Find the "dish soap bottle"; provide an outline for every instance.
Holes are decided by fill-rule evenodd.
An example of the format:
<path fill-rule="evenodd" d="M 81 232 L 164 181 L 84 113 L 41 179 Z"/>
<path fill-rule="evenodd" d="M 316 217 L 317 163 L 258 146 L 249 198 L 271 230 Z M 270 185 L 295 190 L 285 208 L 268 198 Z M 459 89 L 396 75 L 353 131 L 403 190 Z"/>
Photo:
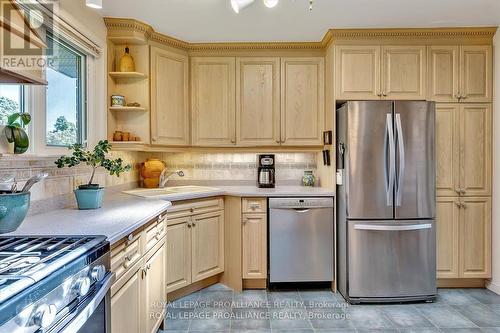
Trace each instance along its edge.
<path fill-rule="evenodd" d="M 316 179 L 314 175 L 313 176 L 313 171 L 304 171 L 304 174 L 302 180 L 303 186 L 310 186 L 310 187 L 314 186 Z"/>
<path fill-rule="evenodd" d="M 123 72 L 135 72 L 135 66 L 133 58 L 130 54 L 130 51 L 128 46 L 125 47 L 125 52 L 120 59 L 120 71 Z"/>

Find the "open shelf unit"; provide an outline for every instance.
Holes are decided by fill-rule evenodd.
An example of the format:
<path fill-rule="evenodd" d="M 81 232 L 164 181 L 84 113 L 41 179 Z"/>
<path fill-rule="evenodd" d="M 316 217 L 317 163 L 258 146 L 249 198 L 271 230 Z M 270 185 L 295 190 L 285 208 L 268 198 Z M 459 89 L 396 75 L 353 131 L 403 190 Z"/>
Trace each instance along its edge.
<path fill-rule="evenodd" d="M 147 80 L 149 74 L 149 47 L 146 43 L 134 38 L 128 39 L 124 37 L 108 37 L 108 71 L 109 69 L 107 84 L 108 103 L 107 122 L 107 137 L 113 146 L 125 148 L 136 148 L 150 143 L 150 119 L 149 80 Z M 135 71 L 131 72 L 119 72 L 120 57 L 124 54 L 127 45 L 134 60 L 135 66 Z M 129 132 L 133 135 L 141 138 L 141 141 L 112 141 L 114 131 L 120 131 Z M 126 103 L 138 102 L 141 107 L 111 106 L 111 95 L 123 95 Z"/>
<path fill-rule="evenodd" d="M 123 106 L 111 106 L 113 107 L 109 107 L 109 111 L 128 112 L 132 111 L 141 112 L 146 112 L 147 110 L 146 108 L 142 107 Z"/>
<path fill-rule="evenodd" d="M 122 72 L 117 71 L 113 72 L 109 72 L 109 76 L 114 79 L 143 79 L 147 78 L 147 75 L 143 73 L 139 72 Z"/>

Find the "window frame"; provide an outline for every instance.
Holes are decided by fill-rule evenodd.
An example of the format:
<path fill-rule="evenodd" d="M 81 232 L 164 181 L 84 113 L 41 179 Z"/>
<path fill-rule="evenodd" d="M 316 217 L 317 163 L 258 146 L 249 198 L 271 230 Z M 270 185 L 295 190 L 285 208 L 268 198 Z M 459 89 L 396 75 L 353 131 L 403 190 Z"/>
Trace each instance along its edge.
<path fill-rule="evenodd" d="M 49 44 L 57 43 L 69 49 L 79 56 L 77 88 L 78 89 L 77 98 L 77 142 L 75 143 L 81 144 L 86 148 L 88 135 L 87 131 L 88 125 L 87 123 L 88 119 L 88 110 L 87 106 L 88 94 L 87 80 L 88 76 L 88 56 L 79 50 L 79 48 L 64 40 L 59 35 L 56 39 L 53 33 L 47 33 L 47 41 L 51 40 Z M 45 110 L 44 114 L 45 118 L 45 136 L 44 140 L 45 148 L 49 149 L 58 148 L 66 149 L 69 146 L 63 145 L 47 144 L 47 117 L 48 113 L 47 104 L 47 86 L 45 89 L 45 102 L 44 106 Z"/>

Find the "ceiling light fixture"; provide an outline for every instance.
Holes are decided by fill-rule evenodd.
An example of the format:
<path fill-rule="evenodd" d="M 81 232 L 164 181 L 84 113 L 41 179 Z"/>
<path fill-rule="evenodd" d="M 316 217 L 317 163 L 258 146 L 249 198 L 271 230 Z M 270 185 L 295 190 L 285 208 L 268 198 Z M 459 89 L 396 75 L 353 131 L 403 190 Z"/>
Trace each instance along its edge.
<path fill-rule="evenodd" d="M 240 11 L 241 10 L 247 7 L 252 4 L 256 0 L 231 0 L 231 4 L 232 8 L 235 12 L 235 13 L 239 13 Z"/>
<path fill-rule="evenodd" d="M 264 5 L 268 8 L 273 8 L 278 4 L 279 0 L 263 0 Z"/>
<path fill-rule="evenodd" d="M 86 0 L 86 6 L 95 9 L 102 9 L 102 0 Z"/>

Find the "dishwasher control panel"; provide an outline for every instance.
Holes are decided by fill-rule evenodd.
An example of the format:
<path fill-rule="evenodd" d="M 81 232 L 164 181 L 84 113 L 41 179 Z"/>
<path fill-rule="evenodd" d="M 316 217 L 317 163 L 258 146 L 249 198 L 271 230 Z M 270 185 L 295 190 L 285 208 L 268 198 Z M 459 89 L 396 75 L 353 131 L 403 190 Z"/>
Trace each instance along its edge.
<path fill-rule="evenodd" d="M 333 207 L 333 197 L 310 197 L 308 198 L 269 198 L 269 208 L 283 208 L 281 209 L 290 208 L 326 208 Z"/>

